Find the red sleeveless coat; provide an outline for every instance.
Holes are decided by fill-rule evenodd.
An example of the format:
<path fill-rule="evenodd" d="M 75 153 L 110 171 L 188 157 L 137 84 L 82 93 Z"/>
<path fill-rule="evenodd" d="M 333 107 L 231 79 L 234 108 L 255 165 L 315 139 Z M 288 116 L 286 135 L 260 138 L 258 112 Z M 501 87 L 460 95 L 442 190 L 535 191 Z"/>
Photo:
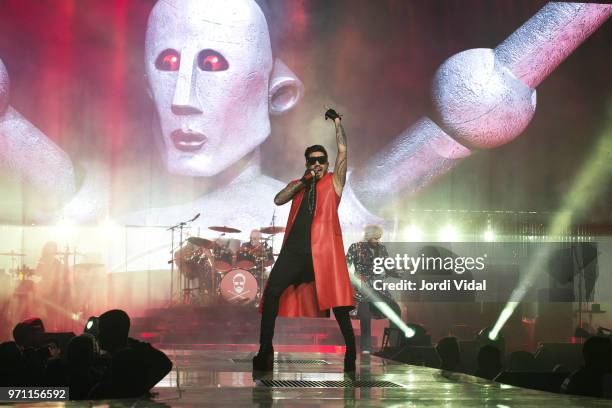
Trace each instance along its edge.
<path fill-rule="evenodd" d="M 335 191 L 333 184 L 332 173 L 327 173 L 316 184 L 316 206 L 311 228 L 311 245 L 315 282 L 301 284 L 296 288 L 292 284 L 284 291 L 280 299 L 279 311 L 278 316 L 287 317 L 324 317 L 329 316 L 329 309 L 339 306 L 354 306 L 354 295 L 347 268 L 340 224 L 337 210 L 340 203 L 340 198 Z M 305 190 L 303 189 L 293 197 L 285 234 L 285 240 L 289 235 L 304 196 Z"/>

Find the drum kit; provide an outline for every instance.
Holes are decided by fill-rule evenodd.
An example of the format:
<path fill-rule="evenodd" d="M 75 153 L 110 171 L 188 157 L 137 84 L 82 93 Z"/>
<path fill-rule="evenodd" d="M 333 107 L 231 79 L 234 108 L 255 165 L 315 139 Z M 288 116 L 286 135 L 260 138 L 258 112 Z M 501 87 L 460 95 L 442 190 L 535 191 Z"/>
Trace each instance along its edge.
<path fill-rule="evenodd" d="M 12 250 L 9 252 L 4 252 L 0 253 L 0 256 L 5 257 L 10 257 L 10 261 L 11 265 L 9 269 L 3 270 L 2 283 L 2 289 L 10 289 L 13 293 L 14 296 L 22 296 L 34 290 L 34 282 L 38 281 L 34 270 L 26 265 L 21 263 L 19 260 L 25 257 L 25 254 Z"/>
<path fill-rule="evenodd" d="M 256 240 L 243 243 L 238 239 L 228 238 L 229 234 L 235 234 L 243 232 L 236 228 L 225 226 L 211 226 L 207 229 L 220 233 L 219 237 L 213 240 L 195 236 L 188 237 L 174 253 L 172 264 L 177 265 L 181 278 L 182 303 L 189 305 L 200 305 L 205 306 L 223 302 L 235 305 L 258 306 L 262 293 L 267 272 L 274 262 L 274 256 L 271 242 L 275 235 L 285 231 L 282 227 L 265 227 L 258 229 L 260 233 L 267 235 Z"/>
<path fill-rule="evenodd" d="M 17 297 L 26 295 L 34 291 L 36 285 L 40 283 L 43 279 L 41 275 L 37 274 L 37 270 L 28 266 L 22 261 L 26 256 L 26 254 L 12 250 L 8 252 L 1 252 L 0 257 L 9 257 L 10 261 L 10 267 L 7 269 L 3 269 L 2 280 L 1 284 L 3 288 L 12 290 L 12 294 Z M 53 255 L 59 255 L 72 254 L 68 252 L 57 252 Z"/>

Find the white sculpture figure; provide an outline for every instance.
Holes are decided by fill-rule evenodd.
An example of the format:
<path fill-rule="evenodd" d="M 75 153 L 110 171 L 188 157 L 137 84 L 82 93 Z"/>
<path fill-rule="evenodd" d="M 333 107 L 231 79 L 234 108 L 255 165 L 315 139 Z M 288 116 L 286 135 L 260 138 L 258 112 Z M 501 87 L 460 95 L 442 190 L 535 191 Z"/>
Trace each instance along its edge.
<path fill-rule="evenodd" d="M 0 60 L 0 171 L 10 179 L 22 182 L 33 190 L 39 192 L 39 196 L 47 201 L 47 205 L 52 208 L 65 204 L 76 193 L 75 182 L 75 174 L 71 160 L 65 152 L 23 117 L 13 108 L 8 104 L 10 83 L 4 64 Z"/>
<path fill-rule="evenodd" d="M 206 186 L 192 202 L 170 207 L 146 209 L 125 215 L 123 222 L 143 224 L 169 224 L 202 210 L 201 225 L 226 224 L 246 230 L 269 221 L 272 211 L 272 197 L 285 184 L 261 174 L 259 146 L 270 134 L 269 116 L 290 110 L 303 94 L 301 82 L 279 59 L 273 60 L 267 23 L 261 7 L 253 0 L 222 2 L 211 0 L 163 0 L 154 6 L 148 21 L 145 58 L 148 86 L 157 110 L 156 141 L 168 172 L 185 176 L 207 178 Z M 471 154 L 473 150 L 496 147 L 512 140 L 527 126 L 535 110 L 535 87 L 562 61 L 612 14 L 612 6 L 599 4 L 549 3 L 494 50 L 479 49 L 462 52 L 448 59 L 439 69 L 433 84 L 435 119 L 423 118 L 396 138 L 387 148 L 377 154 L 362 168 L 354 169 L 345 188 L 341 216 L 347 230 L 357 229 L 367 222 L 381 223 L 376 214 L 380 205 L 406 194 L 416 192 Z M 103 214 L 106 206 L 104 174 L 90 169 L 84 183 L 77 190 L 72 163 L 65 153 L 7 104 L 9 89 L 6 72 L 0 69 L 0 156 L 7 173 L 65 204 L 60 214 L 77 220 L 87 220 Z M 278 224 L 286 217 L 286 208 L 281 208 Z"/>
<path fill-rule="evenodd" d="M 266 20 L 256 3 L 245 1 L 225 3 L 212 0 L 192 2 L 166 1 L 158 2 L 149 16 L 145 44 L 145 60 L 148 89 L 154 101 L 159 119 L 159 126 L 155 126 L 157 144 L 169 173 L 201 177 L 216 176 L 252 153 L 270 134 L 270 116 L 268 102 L 271 75 L 274 64 Z"/>
<path fill-rule="evenodd" d="M 169 173 L 192 177 L 204 177 L 210 180 L 207 191 L 195 192 L 201 196 L 190 203 L 173 207 L 148 209 L 126 216 L 130 223 L 166 224 L 195 211 L 204 213 L 200 225 L 215 224 L 230 225 L 246 231 L 269 222 L 273 212 L 272 198 L 283 184 L 261 173 L 259 146 L 270 135 L 270 115 L 283 113 L 293 107 L 302 96 L 302 83 L 279 59 L 274 60 L 265 16 L 255 1 L 243 0 L 226 3 L 212 0 L 200 1 L 160 1 L 153 7 L 148 20 L 145 44 L 145 64 L 148 88 L 156 107 L 157 119 L 153 126 L 157 146 Z M 286 218 L 287 209 L 282 208 L 279 217 Z M 290 98 L 278 98 L 281 94 Z"/>
<path fill-rule="evenodd" d="M 367 164 L 353 173 L 350 184 L 360 202 L 374 211 L 377 203 L 389 201 L 389 194 L 395 192 L 404 196 L 415 193 L 477 150 L 498 147 L 515 139 L 526 127 L 534 114 L 536 105 L 536 87 L 544 79 L 591 34 L 612 15 L 612 4 L 565 3 L 549 3 L 493 50 L 487 49 L 473 49 L 456 54 L 442 64 L 433 79 L 432 96 L 436 118 L 423 117 L 396 138 L 389 147 L 375 155 Z"/>

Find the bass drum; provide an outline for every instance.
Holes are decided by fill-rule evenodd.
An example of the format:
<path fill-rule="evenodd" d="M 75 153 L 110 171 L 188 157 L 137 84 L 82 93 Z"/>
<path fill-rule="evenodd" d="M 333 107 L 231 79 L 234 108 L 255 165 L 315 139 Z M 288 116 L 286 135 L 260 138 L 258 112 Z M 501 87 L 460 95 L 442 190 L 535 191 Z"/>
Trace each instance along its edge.
<path fill-rule="evenodd" d="M 256 299 L 258 292 L 258 283 L 256 279 L 249 271 L 242 269 L 233 269 L 224 276 L 220 285 L 220 293 L 222 298 L 229 303 L 239 305 L 247 305 L 252 303 Z"/>

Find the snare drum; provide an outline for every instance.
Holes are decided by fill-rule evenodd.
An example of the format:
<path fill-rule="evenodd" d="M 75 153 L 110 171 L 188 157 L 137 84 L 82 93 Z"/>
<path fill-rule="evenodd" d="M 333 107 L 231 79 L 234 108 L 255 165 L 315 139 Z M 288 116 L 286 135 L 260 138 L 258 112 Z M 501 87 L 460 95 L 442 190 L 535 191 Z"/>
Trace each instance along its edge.
<path fill-rule="evenodd" d="M 221 297 L 226 301 L 233 304 L 242 305 L 246 305 L 252 303 L 256 298 L 258 291 L 258 283 L 254 276 L 249 271 L 242 269 L 233 269 L 224 276 L 220 285 L 220 289 Z"/>

